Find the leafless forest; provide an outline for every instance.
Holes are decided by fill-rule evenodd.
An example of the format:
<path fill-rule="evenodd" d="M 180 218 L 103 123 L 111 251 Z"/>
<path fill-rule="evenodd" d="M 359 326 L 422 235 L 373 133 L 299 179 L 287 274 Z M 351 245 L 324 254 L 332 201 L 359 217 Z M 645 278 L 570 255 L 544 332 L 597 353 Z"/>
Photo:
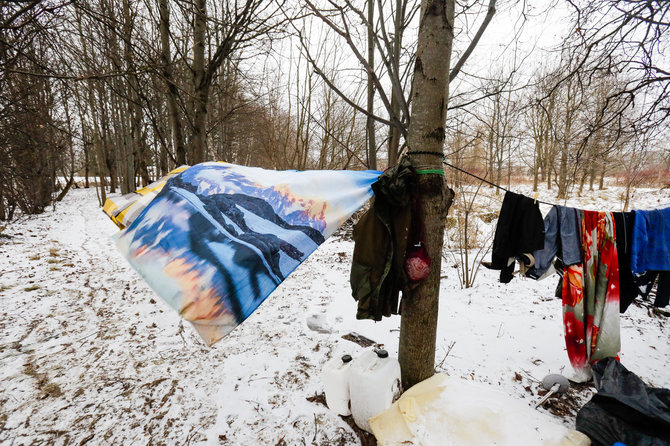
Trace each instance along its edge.
<path fill-rule="evenodd" d="M 275 169 L 385 169 L 406 150 L 414 102 L 412 76 L 422 59 L 416 60 L 417 33 L 426 11 L 410 0 L 245 0 L 241 1 L 95 0 L 68 1 L 9 0 L 0 4 L 0 220 L 41 212 L 73 187 L 98 186 L 101 204 L 108 192 L 129 192 L 180 165 L 216 160 Z M 504 186 L 520 180 L 546 184 L 559 198 L 604 186 L 604 177 L 614 177 L 629 189 L 642 184 L 668 187 L 670 168 L 668 137 L 670 81 L 669 41 L 670 3 L 663 0 L 554 0 L 530 4 L 509 0 L 425 2 L 430 9 L 440 2 L 452 8 L 453 55 L 443 54 L 449 88 L 446 127 L 442 128 L 446 161 Z M 541 16 L 560 24 L 559 39 L 541 52 L 513 44 Z M 507 36 L 490 63 L 477 48 L 483 36 L 496 29 Z M 470 180 L 449 168 L 448 182 Z"/>

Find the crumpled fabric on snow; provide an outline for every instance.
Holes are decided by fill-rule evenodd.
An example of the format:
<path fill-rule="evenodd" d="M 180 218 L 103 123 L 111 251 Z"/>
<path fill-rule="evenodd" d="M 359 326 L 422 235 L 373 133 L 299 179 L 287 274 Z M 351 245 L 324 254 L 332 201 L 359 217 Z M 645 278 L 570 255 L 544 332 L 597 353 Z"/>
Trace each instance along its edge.
<path fill-rule="evenodd" d="M 594 364 L 592 369 L 597 392 L 578 412 L 576 420 L 576 429 L 590 437 L 593 446 L 612 446 L 616 441 L 632 446 L 662 446 L 670 444 L 670 389 L 649 387 L 636 375 L 612 358 L 606 358 Z"/>

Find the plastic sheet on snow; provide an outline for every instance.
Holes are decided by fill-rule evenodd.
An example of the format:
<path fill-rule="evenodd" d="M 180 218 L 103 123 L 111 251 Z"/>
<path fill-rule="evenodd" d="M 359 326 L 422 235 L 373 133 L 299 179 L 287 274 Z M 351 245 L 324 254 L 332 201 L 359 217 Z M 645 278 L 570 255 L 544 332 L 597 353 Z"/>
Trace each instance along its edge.
<path fill-rule="evenodd" d="M 438 374 L 409 389 L 386 411 L 370 419 L 370 424 L 379 446 L 397 446 L 410 444 L 418 446 L 478 446 L 503 445 L 586 446 L 590 444 L 588 437 L 552 421 L 525 404 L 484 384 Z"/>

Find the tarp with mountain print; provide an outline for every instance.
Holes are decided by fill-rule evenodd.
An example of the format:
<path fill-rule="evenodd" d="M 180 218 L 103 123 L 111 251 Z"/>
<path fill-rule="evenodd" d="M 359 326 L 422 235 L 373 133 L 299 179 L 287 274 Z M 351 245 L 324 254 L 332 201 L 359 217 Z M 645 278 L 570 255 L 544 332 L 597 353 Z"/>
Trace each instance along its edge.
<path fill-rule="evenodd" d="M 213 162 L 193 166 L 169 179 L 160 193 L 129 226 L 117 236 L 117 245 L 130 263 L 155 291 L 193 325 L 208 345 L 218 341 L 249 316 L 287 276 L 348 218 L 372 196 L 371 186 L 381 173 L 376 171 L 277 171 Z"/>

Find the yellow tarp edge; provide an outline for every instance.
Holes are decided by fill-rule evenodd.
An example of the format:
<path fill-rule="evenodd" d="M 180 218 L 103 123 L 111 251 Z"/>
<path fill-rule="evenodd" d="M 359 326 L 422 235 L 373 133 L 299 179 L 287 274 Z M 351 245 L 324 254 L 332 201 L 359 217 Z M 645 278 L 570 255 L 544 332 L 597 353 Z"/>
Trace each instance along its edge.
<path fill-rule="evenodd" d="M 114 202 L 112 198 L 107 198 L 103 206 L 103 210 L 120 229 L 125 229 L 124 219 L 128 211 L 135 206 L 141 197 L 153 192 L 159 192 L 163 188 L 170 177 L 182 172 L 191 166 L 184 165 L 174 169 L 169 172 L 165 176 L 153 183 L 145 187 L 136 190 L 135 193 L 141 195 L 132 203 L 121 212 L 114 217 L 113 212 L 118 208 L 118 204 Z"/>

